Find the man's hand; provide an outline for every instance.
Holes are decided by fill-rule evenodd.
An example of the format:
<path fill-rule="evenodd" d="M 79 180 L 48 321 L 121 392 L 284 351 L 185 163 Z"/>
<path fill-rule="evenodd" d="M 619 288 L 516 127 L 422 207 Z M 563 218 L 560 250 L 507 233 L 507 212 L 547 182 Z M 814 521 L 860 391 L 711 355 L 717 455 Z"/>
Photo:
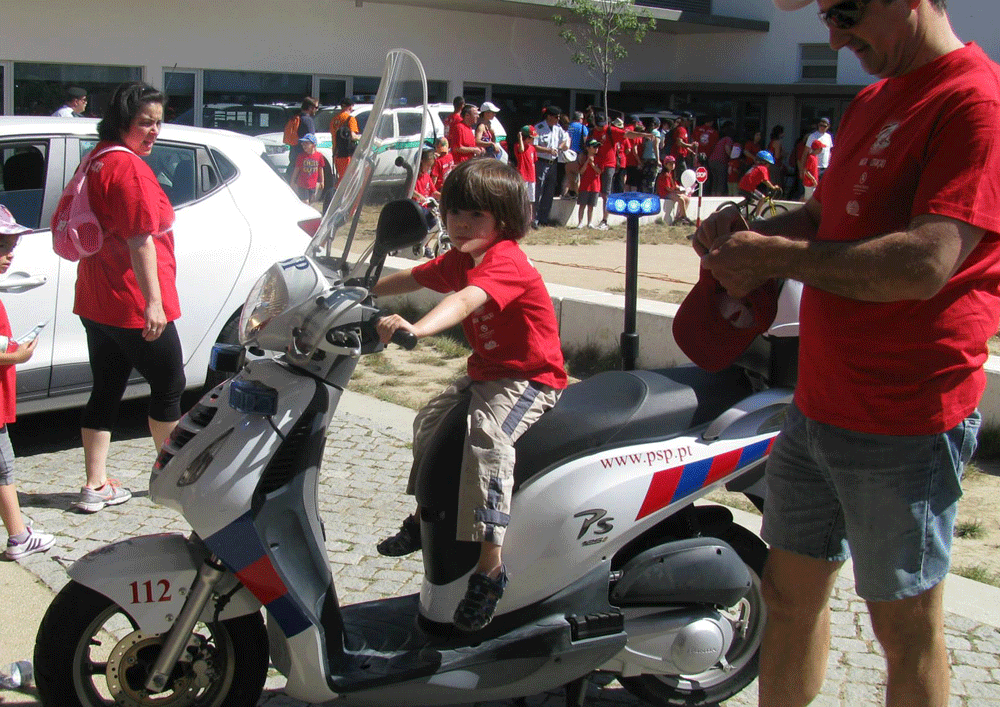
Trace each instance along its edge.
<path fill-rule="evenodd" d="M 741 298 L 746 296 L 770 279 L 765 273 L 764 263 L 768 255 L 767 248 L 775 239 L 750 231 L 738 231 L 719 238 L 702 258 L 702 265 L 710 270 L 713 276 L 732 297 Z"/>
<path fill-rule="evenodd" d="M 693 246 L 699 256 L 704 256 L 712 249 L 715 244 L 720 243 L 735 232 L 748 231 L 749 226 L 737 207 L 733 206 L 722 211 L 714 213 L 702 222 L 694 235 Z"/>

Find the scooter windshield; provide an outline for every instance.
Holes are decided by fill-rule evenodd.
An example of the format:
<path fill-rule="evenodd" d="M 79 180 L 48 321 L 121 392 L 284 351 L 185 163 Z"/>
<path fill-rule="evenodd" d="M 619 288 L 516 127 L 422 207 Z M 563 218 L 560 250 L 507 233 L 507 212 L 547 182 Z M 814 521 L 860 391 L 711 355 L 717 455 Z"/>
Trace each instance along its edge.
<path fill-rule="evenodd" d="M 371 253 L 379 211 L 389 200 L 411 197 L 418 170 L 421 150 L 431 120 L 427 105 L 426 75 L 418 58 L 407 49 L 394 49 L 387 55 L 378 92 L 351 160 L 324 215 L 320 226 L 306 251 L 331 277 L 348 278 L 361 270 Z"/>

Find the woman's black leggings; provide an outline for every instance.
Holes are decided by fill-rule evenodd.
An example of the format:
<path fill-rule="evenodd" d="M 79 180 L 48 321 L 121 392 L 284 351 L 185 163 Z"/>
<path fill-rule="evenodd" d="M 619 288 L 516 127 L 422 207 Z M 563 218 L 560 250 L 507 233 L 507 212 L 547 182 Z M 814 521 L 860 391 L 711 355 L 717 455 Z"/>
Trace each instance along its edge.
<path fill-rule="evenodd" d="M 117 419 L 120 403 L 125 392 L 131 371 L 134 367 L 147 381 L 151 390 L 148 416 L 154 420 L 165 422 L 175 422 L 181 418 L 180 399 L 185 387 L 182 350 L 174 322 L 168 323 L 160 337 L 150 343 L 142 338 L 142 330 L 116 327 L 97 323 L 81 317 L 86 332 L 93 383 L 91 395 L 82 415 L 81 426 L 88 429 L 111 431 Z"/>

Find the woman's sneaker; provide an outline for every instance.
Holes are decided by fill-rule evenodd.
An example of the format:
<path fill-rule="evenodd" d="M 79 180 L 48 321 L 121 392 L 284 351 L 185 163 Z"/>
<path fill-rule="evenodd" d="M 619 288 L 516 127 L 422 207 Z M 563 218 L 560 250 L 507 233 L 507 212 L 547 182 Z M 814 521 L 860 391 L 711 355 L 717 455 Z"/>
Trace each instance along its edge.
<path fill-rule="evenodd" d="M 408 516 L 403 522 L 399 531 L 394 535 L 379 542 L 376 548 L 379 554 L 384 556 L 397 557 L 406 555 L 421 549 L 421 543 L 420 522 L 413 516 Z"/>
<path fill-rule="evenodd" d="M 453 623 L 458 629 L 468 632 L 478 631 L 488 625 L 491 621 L 495 612 L 498 602 L 503 595 L 508 579 L 505 566 L 501 565 L 500 572 L 496 578 L 491 578 L 486 574 L 474 573 L 470 576 L 467 591 L 463 599 L 458 604 L 453 619 Z"/>
<path fill-rule="evenodd" d="M 97 489 L 92 489 L 86 486 L 81 489 L 80 500 L 76 503 L 76 507 L 85 512 L 90 513 L 96 512 L 107 506 L 117 505 L 126 502 L 132 497 L 132 493 L 127 489 L 121 486 L 119 481 L 112 479 L 108 479 L 105 484 Z"/>
<path fill-rule="evenodd" d="M 44 552 L 51 548 L 54 543 L 54 535 L 34 531 L 31 527 L 27 527 L 27 538 L 18 543 L 9 537 L 6 546 L 5 557 L 9 560 L 18 560 L 29 555 L 39 552 Z"/>

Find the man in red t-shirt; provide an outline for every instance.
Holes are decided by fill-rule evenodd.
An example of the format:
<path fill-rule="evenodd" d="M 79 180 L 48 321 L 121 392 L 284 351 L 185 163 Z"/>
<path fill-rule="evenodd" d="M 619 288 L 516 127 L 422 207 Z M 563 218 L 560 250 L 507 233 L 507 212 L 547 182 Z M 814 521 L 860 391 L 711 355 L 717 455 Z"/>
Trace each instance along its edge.
<path fill-rule="evenodd" d="M 773 277 L 803 281 L 798 381 L 794 400 L 767 463 L 763 539 L 771 546 L 763 578 L 768 615 L 760 661 L 760 705 L 807 705 L 821 689 L 830 641 L 828 598 L 844 559 L 853 554 L 857 593 L 866 599 L 874 631 L 886 654 L 888 704 L 942 707 L 949 703 L 949 664 L 943 629 L 942 579 L 946 576 L 963 466 L 973 452 L 980 419 L 976 407 L 985 387 L 986 343 L 1000 322 L 1000 150 L 1000 68 L 975 44 L 964 45 L 952 30 L 942 0 L 848 4 L 819 0 L 820 16 L 829 27 L 832 48 L 851 47 L 867 72 L 885 79 L 863 89 L 844 114 L 833 159 L 813 198 L 802 208 L 733 233 L 733 210 L 708 218 L 694 238 L 703 264 L 731 295 L 742 298 Z M 781 9 L 804 8 L 810 0 L 774 0 Z"/>
<path fill-rule="evenodd" d="M 693 168 L 694 163 L 692 150 L 696 149 L 697 145 L 694 141 L 689 141 L 689 130 L 693 122 L 693 117 L 691 113 L 685 112 L 681 116 L 679 121 L 673 132 L 673 144 L 670 153 L 675 157 L 676 163 L 677 177 L 678 181 L 684 170 Z"/>
<path fill-rule="evenodd" d="M 597 228 L 601 230 L 608 230 L 608 209 L 607 198 L 611 191 L 611 185 L 617 166 L 617 155 L 621 144 L 628 138 L 643 138 L 652 137 L 652 134 L 610 125 L 603 114 L 595 114 L 596 127 L 591 133 L 591 139 L 598 140 L 601 144 L 595 159 L 596 164 L 601 171 L 600 194 L 604 202 L 604 211 L 603 218 Z"/>
<path fill-rule="evenodd" d="M 484 148 L 477 146 L 474 129 L 479 117 L 479 112 L 477 106 L 467 103 L 461 110 L 461 121 L 454 126 L 454 139 L 450 141 L 452 154 L 456 165 L 485 153 Z"/>
<path fill-rule="evenodd" d="M 715 128 L 714 123 L 714 119 L 706 116 L 705 121 L 702 125 L 697 126 L 692 133 L 692 142 L 698 146 L 695 149 L 699 164 L 703 164 L 707 163 L 719 139 L 719 133 Z"/>
<path fill-rule="evenodd" d="M 462 122 L 461 112 L 465 105 L 465 99 L 461 96 L 457 96 L 453 101 L 454 112 L 449 117 L 444 127 L 447 132 L 447 136 L 449 143 L 454 144 L 457 125 Z"/>

